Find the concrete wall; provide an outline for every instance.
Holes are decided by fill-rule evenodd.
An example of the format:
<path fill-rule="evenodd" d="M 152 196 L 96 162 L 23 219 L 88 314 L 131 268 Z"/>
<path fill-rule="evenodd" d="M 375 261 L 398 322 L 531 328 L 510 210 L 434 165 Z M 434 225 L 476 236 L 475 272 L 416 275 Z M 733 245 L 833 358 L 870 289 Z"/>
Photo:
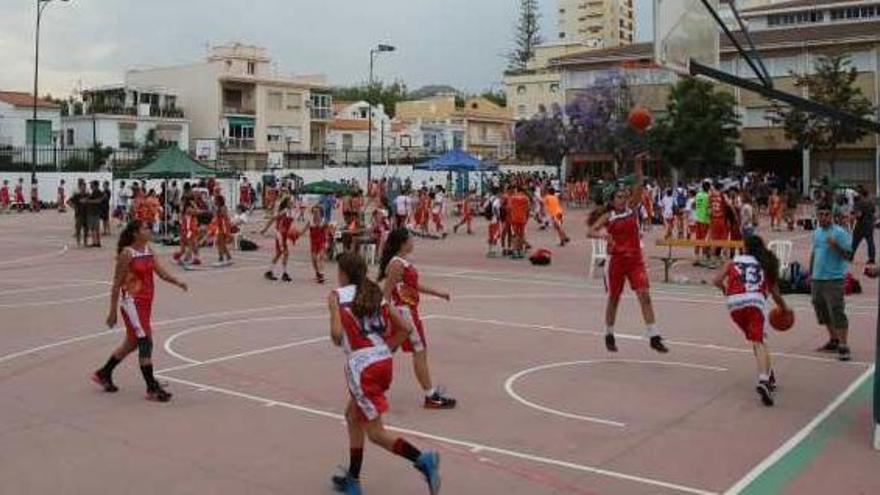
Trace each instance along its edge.
<path fill-rule="evenodd" d="M 0 145 L 18 147 L 29 147 L 30 143 L 27 140 L 27 121 L 32 119 L 32 108 L 17 107 L 1 102 L 0 103 Z M 60 130 L 60 109 L 54 109 L 38 108 L 38 120 L 47 120 L 52 122 L 52 128 L 53 134 Z"/>

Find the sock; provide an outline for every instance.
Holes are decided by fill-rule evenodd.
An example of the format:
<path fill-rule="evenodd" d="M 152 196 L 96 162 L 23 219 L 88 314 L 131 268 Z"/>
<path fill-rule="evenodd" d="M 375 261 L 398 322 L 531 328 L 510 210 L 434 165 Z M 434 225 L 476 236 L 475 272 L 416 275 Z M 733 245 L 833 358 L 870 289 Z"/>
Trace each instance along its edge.
<path fill-rule="evenodd" d="M 767 374 L 759 374 L 758 378 L 758 382 L 760 383 L 765 382 L 769 382 L 769 375 Z"/>
<path fill-rule="evenodd" d="M 146 384 L 149 391 L 150 390 L 155 390 L 159 385 L 155 379 L 153 373 L 153 367 L 150 363 L 150 365 L 141 365 L 140 368 Z"/>
<path fill-rule="evenodd" d="M 363 461 L 363 448 L 350 448 L 350 463 L 348 472 L 351 477 L 355 479 L 359 479 L 360 474 Z"/>
<path fill-rule="evenodd" d="M 436 393 L 437 392 L 436 388 L 430 388 L 430 389 L 425 391 L 425 396 L 428 397 L 433 397 Z"/>
<path fill-rule="evenodd" d="M 614 335 L 614 327 L 612 326 L 606 326 L 606 334 L 609 335 Z"/>
<path fill-rule="evenodd" d="M 112 354 L 106 363 L 103 367 L 102 367 L 100 371 L 105 374 L 110 375 L 116 367 L 121 361 Z"/>
<path fill-rule="evenodd" d="M 652 338 L 660 335 L 659 331 L 656 324 L 651 324 L 647 325 L 647 334 L 649 338 Z"/>
<path fill-rule="evenodd" d="M 402 438 L 398 438 L 394 444 L 393 449 L 393 453 L 405 458 L 414 463 L 416 462 L 421 455 L 421 452 L 411 444 Z"/>

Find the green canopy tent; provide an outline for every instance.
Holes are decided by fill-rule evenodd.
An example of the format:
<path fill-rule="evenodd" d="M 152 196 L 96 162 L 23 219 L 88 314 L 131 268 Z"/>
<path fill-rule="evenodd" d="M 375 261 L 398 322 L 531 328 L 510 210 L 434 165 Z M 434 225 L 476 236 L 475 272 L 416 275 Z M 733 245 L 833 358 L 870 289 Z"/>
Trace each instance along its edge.
<path fill-rule="evenodd" d="M 314 194 L 318 195 L 333 194 L 347 194 L 351 192 L 351 187 L 348 185 L 331 181 L 320 181 L 307 184 L 298 191 L 303 194 Z"/>

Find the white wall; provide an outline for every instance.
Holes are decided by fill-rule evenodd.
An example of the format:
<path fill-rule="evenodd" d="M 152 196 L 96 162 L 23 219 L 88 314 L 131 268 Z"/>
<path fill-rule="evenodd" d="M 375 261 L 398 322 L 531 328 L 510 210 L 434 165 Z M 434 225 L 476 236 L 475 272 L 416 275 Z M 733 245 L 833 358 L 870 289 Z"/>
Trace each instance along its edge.
<path fill-rule="evenodd" d="M 29 147 L 26 137 L 26 122 L 32 118 L 33 112 L 31 108 L 17 107 L 4 103 L 0 102 L 0 144 L 16 147 Z M 53 133 L 60 130 L 60 109 L 52 109 L 38 108 L 38 120 L 48 120 L 52 122 L 52 129 Z"/>

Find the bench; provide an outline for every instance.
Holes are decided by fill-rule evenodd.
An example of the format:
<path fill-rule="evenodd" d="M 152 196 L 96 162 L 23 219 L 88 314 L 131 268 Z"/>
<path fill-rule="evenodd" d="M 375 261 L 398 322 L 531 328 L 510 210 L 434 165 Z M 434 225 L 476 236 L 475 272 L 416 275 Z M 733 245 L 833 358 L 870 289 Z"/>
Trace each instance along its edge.
<path fill-rule="evenodd" d="M 661 260 L 664 264 L 664 281 L 669 284 L 669 275 L 671 266 L 681 259 L 673 256 L 673 248 L 689 248 L 693 249 L 697 248 L 724 249 L 743 249 L 744 245 L 743 241 L 724 240 L 708 240 L 668 238 L 670 239 L 658 239 L 655 244 L 659 247 L 668 247 L 668 256 L 652 258 Z M 711 268 L 717 268 L 717 266 L 700 265 Z"/>

